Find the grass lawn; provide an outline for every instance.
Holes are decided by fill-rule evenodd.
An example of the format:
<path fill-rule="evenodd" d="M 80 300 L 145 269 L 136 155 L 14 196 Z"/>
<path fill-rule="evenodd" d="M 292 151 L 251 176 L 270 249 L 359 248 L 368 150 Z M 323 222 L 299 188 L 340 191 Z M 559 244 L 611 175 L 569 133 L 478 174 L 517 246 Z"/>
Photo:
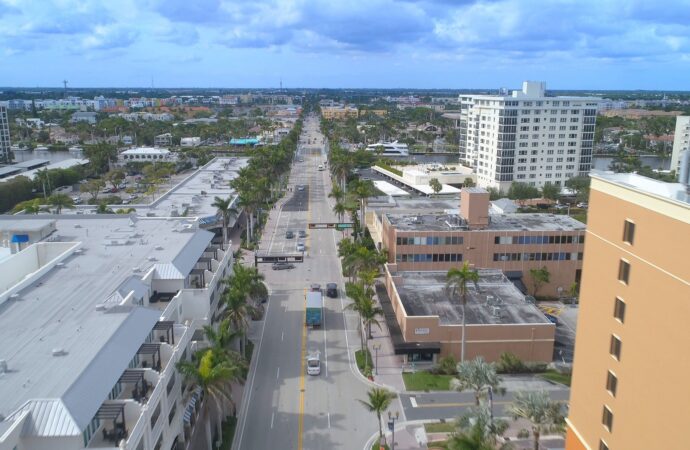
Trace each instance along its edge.
<path fill-rule="evenodd" d="M 428 390 L 445 391 L 450 390 L 450 382 L 453 377 L 452 375 L 437 375 L 424 371 L 413 373 L 403 373 L 403 379 L 407 390 L 412 391 L 424 391 Z"/>
<path fill-rule="evenodd" d="M 359 350 L 357 350 L 355 356 L 356 354 L 356 359 L 357 365 L 360 371 L 363 372 L 365 368 L 365 351 Z M 368 360 L 368 366 L 369 368 L 373 368 L 373 363 L 370 352 L 366 349 L 366 357 Z"/>
<path fill-rule="evenodd" d="M 539 375 L 545 379 L 568 386 L 572 385 L 571 384 L 571 374 L 562 374 L 554 370 L 549 370 Z"/>
<path fill-rule="evenodd" d="M 223 439 L 222 443 L 220 447 L 221 450 L 230 450 L 236 427 L 237 421 L 236 417 L 229 417 L 223 424 L 222 431 L 223 435 Z"/>
<path fill-rule="evenodd" d="M 424 424 L 425 429 L 427 433 L 449 433 L 455 431 L 455 427 L 453 422 L 437 422 L 435 423 L 428 423 Z"/>
<path fill-rule="evenodd" d="M 372 445 L 371 449 L 374 450 L 380 450 L 381 447 L 379 443 L 377 442 L 376 442 Z M 387 450 L 388 450 L 391 448 L 387 445 L 382 446 Z"/>
<path fill-rule="evenodd" d="M 571 213 L 571 217 L 581 222 L 586 224 L 587 222 L 587 213 L 588 212 L 585 211 L 581 212 Z"/>

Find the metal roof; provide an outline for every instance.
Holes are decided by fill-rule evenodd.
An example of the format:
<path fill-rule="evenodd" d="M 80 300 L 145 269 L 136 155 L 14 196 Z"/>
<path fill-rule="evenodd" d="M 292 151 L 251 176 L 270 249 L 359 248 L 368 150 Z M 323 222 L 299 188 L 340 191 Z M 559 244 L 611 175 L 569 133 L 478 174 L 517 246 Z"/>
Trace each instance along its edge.
<path fill-rule="evenodd" d="M 44 437 L 67 436 L 76 436 L 81 434 L 82 432 L 67 408 L 61 400 L 57 399 L 40 399 L 29 401 L 16 411 L 7 417 L 6 421 L 10 422 L 19 419 L 24 411 L 28 412 L 23 425 L 21 434 L 25 436 L 39 436 Z"/>
<path fill-rule="evenodd" d="M 210 243 L 214 236 L 214 234 L 205 230 L 197 230 L 192 238 L 187 243 L 177 256 L 173 260 L 172 264 L 177 268 L 184 278 L 189 274 Z"/>

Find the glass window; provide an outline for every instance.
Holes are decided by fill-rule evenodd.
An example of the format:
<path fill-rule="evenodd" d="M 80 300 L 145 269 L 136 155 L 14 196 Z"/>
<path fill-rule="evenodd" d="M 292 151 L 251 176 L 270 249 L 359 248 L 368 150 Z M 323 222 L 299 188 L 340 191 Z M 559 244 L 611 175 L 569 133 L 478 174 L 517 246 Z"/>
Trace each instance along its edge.
<path fill-rule="evenodd" d="M 609 448 L 607 444 L 602 440 L 600 440 L 599 445 L 599 450 L 609 450 Z"/>
<path fill-rule="evenodd" d="M 620 260 L 619 266 L 618 279 L 623 282 L 627 284 L 629 283 L 630 268 L 630 264 L 626 261 L 624 260 Z"/>
<path fill-rule="evenodd" d="M 610 433 L 612 430 L 613 414 L 611 410 L 606 406 L 604 406 L 603 411 L 602 423 L 607 429 Z"/>
<path fill-rule="evenodd" d="M 635 229 L 635 225 L 632 221 L 628 220 L 625 220 L 624 225 L 624 230 L 623 241 L 632 245 L 634 240 Z"/>
<path fill-rule="evenodd" d="M 615 398 L 617 386 L 617 377 L 610 371 L 608 371 L 607 375 L 607 379 L 606 388 Z"/>
<path fill-rule="evenodd" d="M 622 342 L 619 338 L 614 335 L 611 336 L 610 349 L 610 354 L 616 358 L 618 360 L 620 360 L 622 347 Z"/>
<path fill-rule="evenodd" d="M 625 312 L 626 306 L 625 302 L 621 299 L 617 297 L 615 300 L 614 313 L 614 317 L 620 321 L 622 323 L 624 322 L 625 316 Z"/>

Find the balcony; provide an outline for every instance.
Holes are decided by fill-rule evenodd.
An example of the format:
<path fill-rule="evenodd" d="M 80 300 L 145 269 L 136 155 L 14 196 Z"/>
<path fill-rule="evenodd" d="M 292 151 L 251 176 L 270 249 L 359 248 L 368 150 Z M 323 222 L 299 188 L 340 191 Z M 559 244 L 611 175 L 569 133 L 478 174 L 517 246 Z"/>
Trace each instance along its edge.
<path fill-rule="evenodd" d="M 88 444 L 88 448 L 118 448 L 120 441 L 125 440 L 129 441 L 130 437 L 130 427 L 134 427 L 139 420 L 142 413 L 142 406 L 133 400 L 111 400 L 103 403 L 96 414 L 96 416 L 101 423 Z"/>

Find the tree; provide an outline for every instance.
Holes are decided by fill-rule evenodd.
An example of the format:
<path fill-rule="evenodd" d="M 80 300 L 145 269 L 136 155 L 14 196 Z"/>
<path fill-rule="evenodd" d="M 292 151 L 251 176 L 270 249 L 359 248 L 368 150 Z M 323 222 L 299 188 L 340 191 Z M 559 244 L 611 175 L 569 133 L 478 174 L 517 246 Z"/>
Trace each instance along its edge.
<path fill-rule="evenodd" d="M 120 184 L 125 178 L 125 171 L 118 169 L 114 169 L 109 171 L 103 175 L 103 179 L 107 181 L 111 184 L 113 189 L 117 189 Z"/>
<path fill-rule="evenodd" d="M 231 206 L 232 202 L 231 198 L 223 199 L 217 196 L 216 196 L 211 206 L 216 208 L 222 217 L 222 232 L 224 245 L 228 243 L 228 227 L 229 221 L 231 216 L 237 216 L 237 210 Z"/>
<path fill-rule="evenodd" d="M 479 275 L 477 271 L 470 268 L 470 264 L 466 261 L 460 269 L 456 268 L 452 268 L 448 271 L 446 284 L 448 288 L 452 289 L 452 295 L 459 293 L 462 303 L 462 331 L 461 354 L 461 362 L 465 361 L 466 333 L 466 311 L 465 311 L 467 303 L 467 283 L 470 282 L 477 283 L 479 279 Z"/>
<path fill-rule="evenodd" d="M 483 425 L 477 421 L 467 429 L 454 433 L 449 439 L 446 445 L 447 450 L 495 450 L 495 446 L 486 435 Z"/>
<path fill-rule="evenodd" d="M 513 403 L 509 406 L 508 411 L 515 420 L 522 418 L 529 420 L 532 424 L 532 432 L 534 439 L 534 450 L 539 450 L 539 440 L 542 433 L 552 431 L 562 431 L 564 419 L 561 404 L 551 399 L 546 391 L 530 391 L 528 392 L 517 392 Z"/>
<path fill-rule="evenodd" d="M 230 357 L 210 349 L 206 349 L 194 356 L 192 361 L 182 360 L 177 363 L 177 369 L 192 387 L 200 387 L 203 391 L 203 414 L 206 425 L 206 439 L 209 449 L 212 448 L 211 424 L 210 415 L 213 406 L 217 413 L 217 429 L 219 440 L 222 440 L 222 423 L 225 415 L 223 405 L 228 403 L 235 411 L 235 404 L 232 397 L 231 384 L 235 382 L 243 382 L 246 369 L 241 359 L 237 357 Z"/>
<path fill-rule="evenodd" d="M 555 201 L 559 198 L 560 194 L 560 186 L 554 184 L 550 182 L 546 182 L 542 188 L 542 194 L 543 198 Z"/>
<path fill-rule="evenodd" d="M 541 268 L 537 269 L 530 269 L 530 274 L 532 281 L 533 292 L 532 295 L 536 298 L 539 290 L 543 285 L 549 283 L 550 279 L 550 273 L 545 265 Z"/>
<path fill-rule="evenodd" d="M 433 191 L 436 196 L 441 191 L 443 187 L 439 180 L 437 178 L 433 178 L 429 180 L 429 185 Z"/>
<path fill-rule="evenodd" d="M 225 306 L 223 317 L 229 319 L 235 328 L 243 333 L 243 339 L 241 343 L 241 355 L 246 358 L 246 330 L 248 329 L 249 319 L 254 310 L 253 306 L 248 304 L 245 292 L 239 286 L 231 285 L 222 295 L 222 301 Z"/>
<path fill-rule="evenodd" d="M 462 362 L 457 365 L 457 373 L 455 377 L 451 382 L 451 387 L 455 390 L 459 392 L 471 389 L 474 393 L 476 406 L 480 406 L 480 399 L 490 389 L 499 393 L 505 393 L 504 389 L 500 387 L 501 379 L 497 374 L 495 366 L 491 363 L 486 362 L 482 357 L 477 357 L 476 359 Z"/>
<path fill-rule="evenodd" d="M 509 199 L 517 200 L 522 205 L 524 205 L 524 201 L 530 199 L 535 198 L 539 196 L 539 191 L 536 187 L 520 182 L 513 182 L 510 187 L 507 195 Z"/>
<path fill-rule="evenodd" d="M 565 181 L 565 186 L 570 189 L 575 193 L 577 201 L 582 202 L 588 201 L 591 179 L 587 176 L 577 176 L 569 179 Z"/>
<path fill-rule="evenodd" d="M 22 212 L 25 214 L 38 214 L 43 208 L 39 199 L 34 199 L 18 203 L 12 210 L 13 213 Z"/>
<path fill-rule="evenodd" d="M 65 194 L 52 194 L 48 199 L 48 204 L 55 207 L 57 214 L 60 214 L 62 209 L 65 208 L 74 209 L 74 203 L 71 197 Z"/>
<path fill-rule="evenodd" d="M 362 400 L 358 400 L 367 410 L 376 414 L 379 430 L 379 439 L 381 442 L 384 438 L 381 419 L 382 414 L 386 411 L 392 402 L 392 400 L 396 398 L 396 394 L 384 388 L 373 388 L 368 391 L 368 401 Z"/>
<path fill-rule="evenodd" d="M 117 148 L 113 145 L 101 143 L 101 144 L 92 145 L 84 147 L 84 154 L 87 159 L 89 159 L 91 167 L 96 174 L 102 174 L 107 172 L 111 161 L 115 161 L 117 157 Z"/>
<path fill-rule="evenodd" d="M 105 182 L 101 178 L 97 179 L 92 179 L 87 181 L 87 182 L 80 185 L 80 192 L 84 193 L 88 193 L 91 197 L 92 202 L 95 202 L 100 192 L 105 186 Z"/>
<path fill-rule="evenodd" d="M 502 436 L 509 427 L 508 421 L 500 419 L 495 419 L 488 408 L 483 406 L 477 407 L 469 407 L 469 412 L 456 420 L 456 431 L 452 433 L 448 442 L 447 446 L 449 450 L 496 450 L 497 442 L 497 437 Z M 499 450 L 505 450 L 512 449 L 511 443 L 500 445 Z"/>
<path fill-rule="evenodd" d="M 470 177 L 466 177 L 463 182 L 463 186 L 466 187 L 474 187 L 475 185 L 475 184 L 474 180 Z"/>
<path fill-rule="evenodd" d="M 103 202 L 100 202 L 96 210 L 96 214 L 114 214 L 114 211 L 110 208 L 108 207 L 107 203 Z"/>

